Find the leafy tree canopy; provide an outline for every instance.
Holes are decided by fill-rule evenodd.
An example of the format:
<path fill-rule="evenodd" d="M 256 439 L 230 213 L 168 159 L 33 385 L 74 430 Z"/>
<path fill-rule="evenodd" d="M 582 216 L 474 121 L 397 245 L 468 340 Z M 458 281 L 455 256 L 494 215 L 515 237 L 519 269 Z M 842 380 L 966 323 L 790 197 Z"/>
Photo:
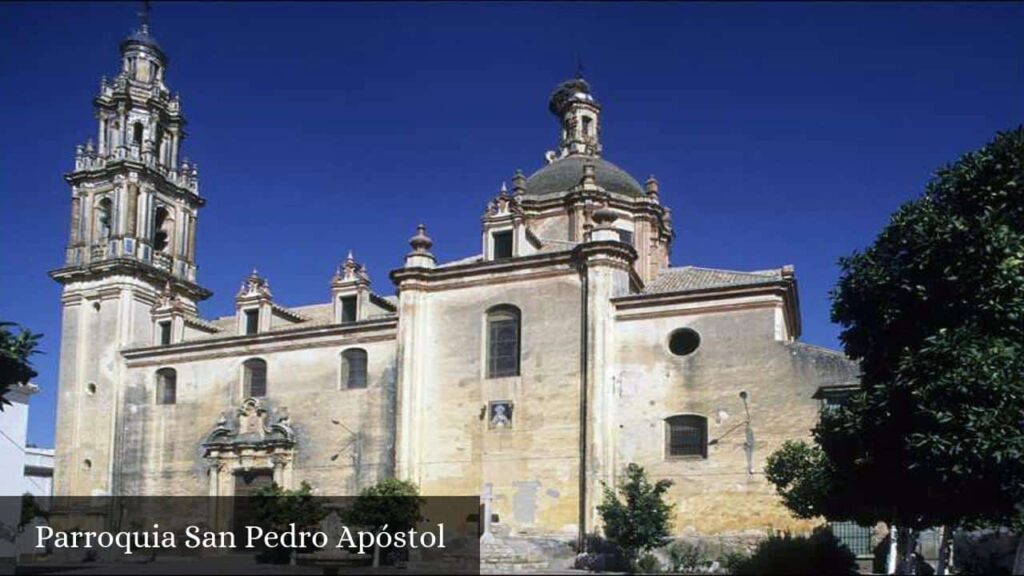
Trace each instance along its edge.
<path fill-rule="evenodd" d="M 33 333 L 28 330 L 19 327 L 19 331 L 16 335 L 9 329 L 18 325 L 13 323 L 0 321 L 0 411 L 4 405 L 10 403 L 4 397 L 10 388 L 27 383 L 37 375 L 30 361 L 30 356 L 37 353 L 37 346 L 42 335 Z"/>
<path fill-rule="evenodd" d="M 409 481 L 388 478 L 362 490 L 346 513 L 346 521 L 354 525 L 379 530 L 387 525 L 389 533 L 404 531 L 415 527 L 423 518 L 421 512 L 423 500 L 420 496 L 417 485 Z"/>
<path fill-rule="evenodd" d="M 768 472 L 787 504 L 798 514 L 869 520 L 888 520 L 909 528 L 1018 522 L 1022 515 L 1017 503 L 1024 502 L 1024 235 L 1024 127 L 998 134 L 992 142 L 939 171 L 920 198 L 902 205 L 869 248 L 839 261 L 843 272 L 833 295 L 832 319 L 842 326 L 841 340 L 848 356 L 861 362 L 861 387 L 844 407 L 826 411 L 814 432 L 817 447 L 789 445 L 774 456 Z"/>

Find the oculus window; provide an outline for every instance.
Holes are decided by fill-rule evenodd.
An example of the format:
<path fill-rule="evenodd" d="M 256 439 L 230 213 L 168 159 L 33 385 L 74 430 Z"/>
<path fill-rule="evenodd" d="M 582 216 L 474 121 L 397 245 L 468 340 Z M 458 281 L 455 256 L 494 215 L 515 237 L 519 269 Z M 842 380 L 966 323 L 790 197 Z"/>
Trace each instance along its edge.
<path fill-rule="evenodd" d="M 697 350 L 700 345 L 701 341 L 700 335 L 694 330 L 689 328 L 682 328 L 672 332 L 669 337 L 668 346 L 671 353 L 677 356 L 685 356 L 691 354 Z"/>

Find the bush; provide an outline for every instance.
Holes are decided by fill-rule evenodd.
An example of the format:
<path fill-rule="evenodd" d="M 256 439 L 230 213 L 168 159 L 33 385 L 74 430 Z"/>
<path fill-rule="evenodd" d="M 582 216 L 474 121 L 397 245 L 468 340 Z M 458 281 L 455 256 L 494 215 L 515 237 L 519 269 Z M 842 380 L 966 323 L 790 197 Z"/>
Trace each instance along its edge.
<path fill-rule="evenodd" d="M 646 574 L 652 574 L 661 572 L 661 563 L 655 555 L 648 553 L 639 558 L 636 563 L 636 568 L 639 573 Z"/>
<path fill-rule="evenodd" d="M 754 552 L 748 559 L 736 562 L 735 566 L 729 567 L 737 574 L 857 574 L 856 556 L 832 534 L 831 530 L 826 527 L 821 527 L 814 530 L 810 536 L 793 536 L 789 533 L 772 534 L 758 545 Z"/>
<path fill-rule="evenodd" d="M 587 552 L 578 554 L 573 568 L 590 571 L 626 571 L 630 568 L 620 548 L 615 544 L 595 534 L 591 534 L 586 537 L 585 548 Z"/>

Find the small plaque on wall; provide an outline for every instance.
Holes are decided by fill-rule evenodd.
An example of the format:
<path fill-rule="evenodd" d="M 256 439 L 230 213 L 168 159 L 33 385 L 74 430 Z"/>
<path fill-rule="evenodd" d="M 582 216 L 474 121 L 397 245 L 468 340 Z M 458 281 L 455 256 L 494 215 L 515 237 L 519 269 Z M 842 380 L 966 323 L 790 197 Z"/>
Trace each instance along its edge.
<path fill-rule="evenodd" d="M 513 410 L 513 403 L 507 400 L 489 401 L 488 410 L 488 427 L 491 429 L 506 429 L 511 428 L 512 424 Z"/>

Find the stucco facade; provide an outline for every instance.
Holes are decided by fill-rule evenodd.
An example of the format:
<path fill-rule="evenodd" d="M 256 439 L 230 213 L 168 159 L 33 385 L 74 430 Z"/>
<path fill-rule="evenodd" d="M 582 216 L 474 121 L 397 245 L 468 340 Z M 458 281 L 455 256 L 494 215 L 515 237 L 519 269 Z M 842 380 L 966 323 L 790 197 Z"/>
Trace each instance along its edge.
<path fill-rule="evenodd" d="M 390 273 L 394 296 L 374 292 L 365 270 L 351 255 L 336 270 L 323 302 L 289 309 L 276 304 L 268 281 L 254 270 L 237 293 L 235 315 L 202 319 L 197 304 L 210 295 L 196 276 L 195 241 L 201 198 L 197 168 L 178 161 L 185 117 L 164 83 L 166 56 L 145 27 L 122 42 L 122 71 L 97 96 L 98 142 L 80 146 L 67 180 L 72 188 L 71 229 L 65 266 L 50 274 L 64 286 L 55 484 L 56 494 L 231 495 L 252 488 L 253 475 L 291 488 L 308 481 L 321 494 L 346 495 L 391 475 L 415 481 L 427 495 L 492 494 L 496 533 L 571 539 L 596 530 L 602 483 L 613 483 L 627 462 L 642 464 L 654 479 L 672 478 L 676 531 L 712 534 L 803 527 L 782 508 L 762 473 L 765 457 L 786 439 L 807 437 L 817 417 L 816 388 L 852 380 L 855 367 L 835 352 L 801 344 L 797 282 L 791 266 L 747 272 L 671 266 L 672 216 L 653 176 L 642 184 L 602 157 L 601 107 L 581 77 L 559 85 L 549 102 L 560 128 L 559 149 L 546 153 L 548 163 L 529 177 L 518 171 L 487 205 L 482 218 L 480 254 L 438 264 L 425 226 L 416 231 L 402 265 Z"/>

